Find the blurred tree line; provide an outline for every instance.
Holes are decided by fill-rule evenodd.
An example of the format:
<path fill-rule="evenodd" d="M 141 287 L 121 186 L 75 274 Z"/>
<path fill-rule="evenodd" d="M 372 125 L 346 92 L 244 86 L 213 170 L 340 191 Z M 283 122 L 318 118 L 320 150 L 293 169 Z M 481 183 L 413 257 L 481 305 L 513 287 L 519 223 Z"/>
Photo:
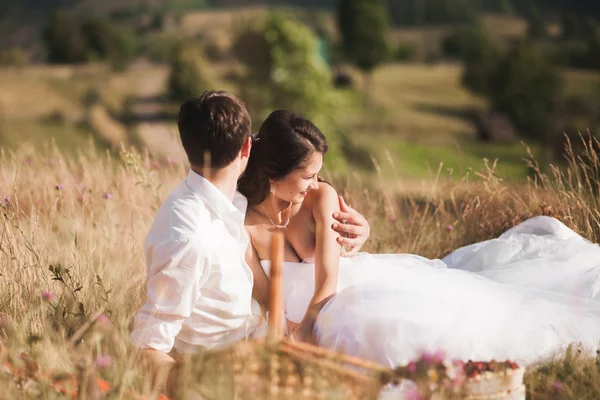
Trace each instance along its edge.
<path fill-rule="evenodd" d="M 57 11 L 52 12 L 43 37 L 47 52 L 48 61 L 52 63 L 80 63 L 98 60 L 108 60 L 115 69 L 123 68 L 133 57 L 136 49 L 134 34 L 122 28 L 116 27 L 107 17 L 88 17 L 82 19 L 67 11 Z"/>

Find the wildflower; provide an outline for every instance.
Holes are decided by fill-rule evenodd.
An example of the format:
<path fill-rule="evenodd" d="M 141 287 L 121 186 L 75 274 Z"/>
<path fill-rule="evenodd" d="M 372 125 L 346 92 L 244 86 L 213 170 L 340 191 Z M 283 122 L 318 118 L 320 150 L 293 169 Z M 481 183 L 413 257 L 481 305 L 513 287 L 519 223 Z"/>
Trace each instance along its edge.
<path fill-rule="evenodd" d="M 110 325 L 110 321 L 108 317 L 104 314 L 101 314 L 96 320 L 97 323 L 106 327 Z"/>
<path fill-rule="evenodd" d="M 52 292 L 48 290 L 43 290 L 41 293 L 42 298 L 47 301 L 50 302 L 54 301 L 56 299 L 56 295 Z"/>
<path fill-rule="evenodd" d="M 437 352 L 433 354 L 433 359 L 435 362 L 439 362 L 442 363 L 445 359 L 446 355 L 444 351 L 442 350 L 438 350 Z"/>
<path fill-rule="evenodd" d="M 429 365 L 435 360 L 434 355 L 434 354 L 428 352 L 424 352 L 422 355 L 422 358 L 426 365 Z"/>
<path fill-rule="evenodd" d="M 416 366 L 415 362 L 410 362 L 407 367 L 408 372 L 412 374 L 416 372 Z"/>
<path fill-rule="evenodd" d="M 60 191 L 64 190 L 64 185 L 62 184 L 58 184 L 54 187 L 57 191 L 61 192 Z"/>
<path fill-rule="evenodd" d="M 429 369 L 427 373 L 428 377 L 430 381 L 435 383 L 439 380 L 439 376 L 438 372 L 434 369 Z"/>
<path fill-rule="evenodd" d="M 10 197 L 8 196 L 4 196 L 2 200 L 1 204 L 6 206 L 8 205 L 10 201 Z"/>
<path fill-rule="evenodd" d="M 564 388 L 564 384 L 562 382 L 556 381 L 552 384 L 552 389 L 555 391 L 562 391 Z"/>
<path fill-rule="evenodd" d="M 103 194 L 103 198 L 107 200 L 112 199 L 113 196 L 112 195 L 110 192 L 106 192 Z"/>
<path fill-rule="evenodd" d="M 405 396 L 404 397 L 408 400 L 422 400 L 423 398 L 421 394 L 417 388 L 410 388 L 405 392 Z"/>
<path fill-rule="evenodd" d="M 100 356 L 96 358 L 95 358 L 94 362 L 97 367 L 99 368 L 103 368 L 110 367 L 112 363 L 112 358 L 109 356 Z"/>
<path fill-rule="evenodd" d="M 454 226 L 452 225 L 447 225 L 446 228 L 447 231 L 450 232 L 454 230 Z"/>

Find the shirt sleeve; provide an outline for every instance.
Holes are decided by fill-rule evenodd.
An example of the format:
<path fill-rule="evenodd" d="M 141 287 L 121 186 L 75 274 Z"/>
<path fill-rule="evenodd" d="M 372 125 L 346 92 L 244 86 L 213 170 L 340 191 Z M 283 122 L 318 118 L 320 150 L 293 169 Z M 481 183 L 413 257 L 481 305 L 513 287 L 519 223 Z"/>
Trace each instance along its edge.
<path fill-rule="evenodd" d="M 141 348 L 152 348 L 167 353 L 173 348 L 175 338 L 181 330 L 184 320 L 190 316 L 200 293 L 200 289 L 207 279 L 210 265 L 206 253 L 197 239 L 180 239 L 153 246 L 147 250 L 150 259 L 148 271 L 147 288 L 147 298 L 145 303 L 140 309 L 134 319 L 134 328 L 131 335 L 133 344 Z"/>

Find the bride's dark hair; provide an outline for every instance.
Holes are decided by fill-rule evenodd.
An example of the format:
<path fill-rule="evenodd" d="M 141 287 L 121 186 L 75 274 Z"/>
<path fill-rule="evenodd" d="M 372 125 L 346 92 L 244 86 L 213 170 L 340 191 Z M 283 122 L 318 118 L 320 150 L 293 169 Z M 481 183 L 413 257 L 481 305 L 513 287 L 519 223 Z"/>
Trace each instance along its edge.
<path fill-rule="evenodd" d="M 288 111 L 284 110 L 278 110 L 271 113 L 262 124 L 254 140 L 247 168 L 238 182 L 238 189 L 248 200 L 249 205 L 256 205 L 264 201 L 270 189 L 270 181 L 275 181 L 283 178 L 295 169 L 302 168 L 314 152 L 325 154 L 328 148 L 326 139 L 322 132 L 310 121 Z"/>

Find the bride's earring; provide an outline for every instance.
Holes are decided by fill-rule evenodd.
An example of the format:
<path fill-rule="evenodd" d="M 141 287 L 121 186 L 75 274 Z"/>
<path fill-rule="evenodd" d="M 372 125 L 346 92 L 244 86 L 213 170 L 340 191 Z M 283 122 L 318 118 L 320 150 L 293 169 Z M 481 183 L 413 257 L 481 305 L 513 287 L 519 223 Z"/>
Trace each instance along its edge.
<path fill-rule="evenodd" d="M 274 184 L 270 184 L 270 192 L 271 194 L 275 194 L 275 189 L 273 185 Z"/>

